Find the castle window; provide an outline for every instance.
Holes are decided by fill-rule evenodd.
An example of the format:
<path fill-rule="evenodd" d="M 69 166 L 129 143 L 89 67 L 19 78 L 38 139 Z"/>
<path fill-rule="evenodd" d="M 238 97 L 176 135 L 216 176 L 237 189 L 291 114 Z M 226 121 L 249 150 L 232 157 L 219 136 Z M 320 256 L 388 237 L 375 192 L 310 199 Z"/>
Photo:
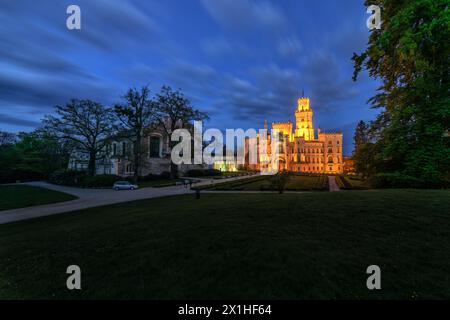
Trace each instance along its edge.
<path fill-rule="evenodd" d="M 328 153 L 333 153 L 332 148 L 329 148 L 328 151 Z"/>
<path fill-rule="evenodd" d="M 115 156 L 117 153 L 117 146 L 115 142 L 113 145 L 113 155 Z"/>
<path fill-rule="evenodd" d="M 134 172 L 134 169 L 132 164 L 127 164 L 125 168 L 125 172 L 126 174 L 130 174 Z"/>
<path fill-rule="evenodd" d="M 328 163 L 333 163 L 333 157 L 329 156 L 331 157 L 328 157 Z"/>
<path fill-rule="evenodd" d="M 126 152 L 126 142 L 122 142 L 122 155 L 125 156 Z"/>
<path fill-rule="evenodd" d="M 161 157 L 160 156 L 160 148 L 161 140 L 159 137 L 151 136 L 150 139 L 150 157 L 155 158 Z"/>

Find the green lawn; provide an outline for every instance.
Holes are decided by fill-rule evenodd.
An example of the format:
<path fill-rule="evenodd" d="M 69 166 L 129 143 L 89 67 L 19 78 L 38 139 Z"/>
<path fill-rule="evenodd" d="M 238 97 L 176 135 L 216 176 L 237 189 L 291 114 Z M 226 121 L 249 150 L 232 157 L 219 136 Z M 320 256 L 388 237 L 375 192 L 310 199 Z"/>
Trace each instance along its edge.
<path fill-rule="evenodd" d="M 286 190 L 291 191 L 300 191 L 319 190 L 323 191 L 328 190 L 328 176 L 292 176 L 286 186 Z"/>
<path fill-rule="evenodd" d="M 329 193 L 277 194 L 202 194 L 199 201 L 192 195 L 147 200 L 91 209 L 0 226 L 0 298 L 295 298 L 407 298 L 450 298 L 450 191 L 403 190 L 330 192 Z M 65 289 L 67 265 L 78 264 L 82 271 L 82 290 L 76 292 Z M 366 268 L 373 264 L 380 265 L 382 272 L 382 291 L 368 291 L 366 287 Z"/>
<path fill-rule="evenodd" d="M 76 197 L 68 194 L 50 190 L 42 188 L 24 185 L 5 185 L 0 187 L 0 210 L 6 210 L 25 207 L 68 201 L 76 199 Z"/>
<path fill-rule="evenodd" d="M 345 190 L 366 190 L 371 188 L 366 180 L 356 176 L 336 176 L 336 181 L 340 189 Z"/>

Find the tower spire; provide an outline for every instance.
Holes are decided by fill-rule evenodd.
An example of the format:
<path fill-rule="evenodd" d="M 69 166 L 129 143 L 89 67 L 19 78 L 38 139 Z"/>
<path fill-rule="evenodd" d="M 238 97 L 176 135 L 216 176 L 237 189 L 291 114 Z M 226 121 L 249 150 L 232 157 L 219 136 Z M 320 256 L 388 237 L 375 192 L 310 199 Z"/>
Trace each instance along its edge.
<path fill-rule="evenodd" d="M 304 98 L 305 97 L 304 92 L 304 88 L 302 88 L 302 96 L 300 97 Z"/>

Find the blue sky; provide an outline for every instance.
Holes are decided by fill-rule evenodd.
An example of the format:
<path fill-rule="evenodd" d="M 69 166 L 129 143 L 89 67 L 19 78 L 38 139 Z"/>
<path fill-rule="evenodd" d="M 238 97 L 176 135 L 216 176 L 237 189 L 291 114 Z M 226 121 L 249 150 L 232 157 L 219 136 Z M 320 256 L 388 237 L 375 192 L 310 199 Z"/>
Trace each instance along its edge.
<path fill-rule="evenodd" d="M 294 120 L 296 100 L 304 88 L 315 112 L 314 122 L 324 130 L 340 130 L 344 132 L 344 153 L 351 153 L 353 131 L 357 121 L 373 119 L 376 113 L 366 102 L 374 93 L 378 84 L 364 73 L 355 84 L 352 80 L 352 53 L 365 49 L 369 33 L 365 23 L 368 17 L 362 0 L 168 0 L 163 1 L 143 0 L 89 0 L 85 1 L 43 0 L 38 1 L 16 0 L 0 0 L 0 130 L 16 132 L 33 130 L 45 114 L 51 113 L 55 105 L 63 104 L 71 98 L 88 98 L 110 105 L 120 101 L 127 88 L 149 84 L 154 93 L 164 84 L 182 89 L 196 108 L 208 112 L 211 118 L 205 127 L 228 128 L 261 128 L 264 122 Z M 72 3 L 81 7 L 82 29 L 69 31 L 66 27 L 66 9 Z"/>

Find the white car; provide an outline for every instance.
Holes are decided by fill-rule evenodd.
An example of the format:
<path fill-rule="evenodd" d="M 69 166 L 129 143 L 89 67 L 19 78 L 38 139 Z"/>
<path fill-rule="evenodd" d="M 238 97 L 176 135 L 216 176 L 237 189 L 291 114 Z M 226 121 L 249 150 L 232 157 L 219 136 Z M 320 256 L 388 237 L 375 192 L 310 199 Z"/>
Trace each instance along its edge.
<path fill-rule="evenodd" d="M 133 184 L 128 181 L 118 181 L 114 183 L 113 188 L 115 190 L 133 190 L 138 189 L 138 186 Z"/>

